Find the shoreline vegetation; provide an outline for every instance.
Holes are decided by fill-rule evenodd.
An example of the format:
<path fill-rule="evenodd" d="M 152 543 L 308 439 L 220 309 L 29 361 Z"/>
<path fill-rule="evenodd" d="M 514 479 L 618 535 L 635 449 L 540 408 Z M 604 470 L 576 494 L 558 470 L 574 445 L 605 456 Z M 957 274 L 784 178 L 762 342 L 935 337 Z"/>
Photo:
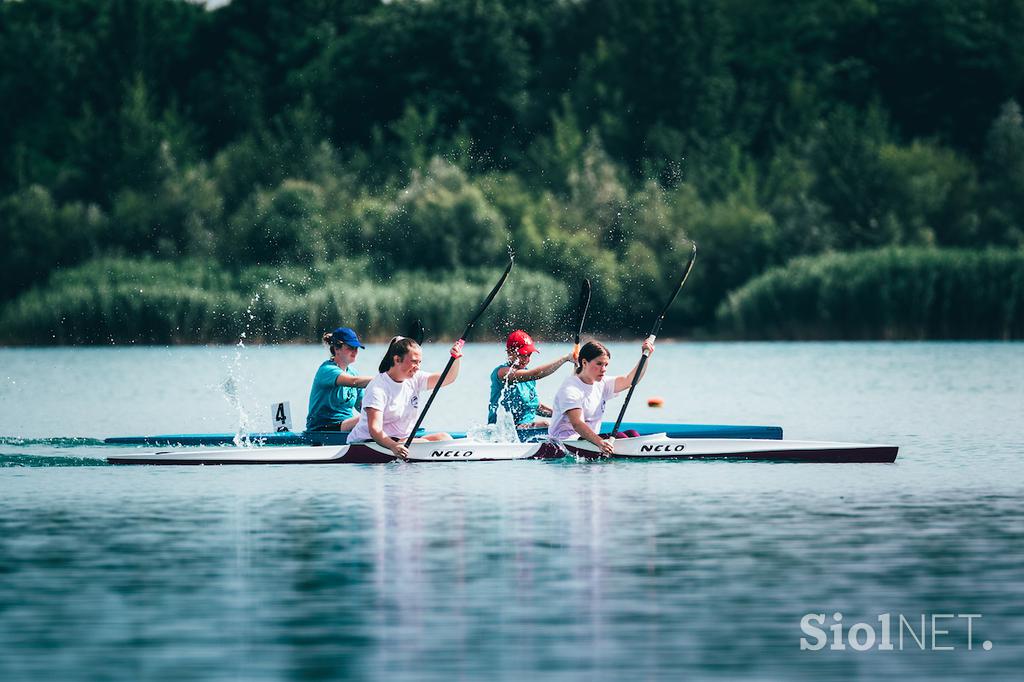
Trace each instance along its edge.
<path fill-rule="evenodd" d="M 892 248 L 879 251 L 800 258 L 762 274 L 729 295 L 718 311 L 718 323 L 738 338 L 762 340 L 869 340 L 983 339 L 1014 340 L 1024 339 L 1024 252 L 1005 250 L 976 251 Z"/>
<path fill-rule="evenodd" d="M 0 345 L 220 342 L 314 340 L 340 323 L 385 340 L 420 318 L 433 338 L 451 338 L 512 250 L 518 262 L 507 287 L 485 319 L 480 339 L 526 325 L 541 338 L 563 338 L 572 294 L 585 276 L 595 285 L 588 332 L 615 339 L 638 336 L 686 260 L 689 238 L 701 247 L 695 269 L 662 330 L 666 337 L 712 339 L 1024 339 L 1024 115 L 1024 0 L 868 0 L 851 5 L 813 0 L 639 0 L 629 3 L 472 0 L 323 3 L 319 0 L 236 0 L 213 9 L 182 0 L 0 2 L 0 61 L 19 65 L 1 77 L 0 131 Z"/>
<path fill-rule="evenodd" d="M 200 261 L 176 262 L 106 259 L 55 274 L 47 287 L 30 290 L 5 308 L 0 317 L 7 345 L 156 343 L 313 342 L 337 319 L 353 324 L 368 340 L 383 341 L 420 321 L 435 339 L 457 335 L 466 312 L 486 294 L 499 269 L 485 268 L 455 270 L 443 276 L 401 271 L 386 282 L 373 283 L 360 279 L 359 269 L 342 262 L 316 269 L 255 267 L 231 274 Z M 1024 251 L 990 249 L 986 251 L 888 248 L 874 251 L 800 258 L 768 271 L 729 294 L 717 311 L 717 335 L 697 334 L 698 338 L 769 340 L 825 340 L 1024 339 Z M 572 303 L 567 286 L 547 274 L 515 269 L 508 290 L 497 297 L 477 340 L 498 339 L 516 327 L 527 326 L 540 338 L 562 340 L 571 326 Z M 618 328 L 604 336 L 631 338 L 640 332 Z"/>

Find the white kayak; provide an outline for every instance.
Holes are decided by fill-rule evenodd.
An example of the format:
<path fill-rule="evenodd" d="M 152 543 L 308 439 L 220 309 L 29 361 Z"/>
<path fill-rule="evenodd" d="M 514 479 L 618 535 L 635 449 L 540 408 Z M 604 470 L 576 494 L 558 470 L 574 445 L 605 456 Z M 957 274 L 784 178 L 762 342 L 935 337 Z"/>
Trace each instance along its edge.
<path fill-rule="evenodd" d="M 701 439 L 673 438 L 661 433 L 614 440 L 614 457 L 638 458 L 725 459 L 807 462 L 894 462 L 899 448 L 892 445 L 814 441 L 743 439 Z M 574 455 L 591 458 L 603 456 L 598 447 L 587 441 L 569 440 L 558 445 L 546 443 L 539 456 L 547 458 L 562 456 L 567 452 Z"/>
<path fill-rule="evenodd" d="M 398 459 L 387 449 L 374 442 L 337 446 L 255 447 L 248 448 L 175 450 L 157 452 L 116 454 L 106 458 L 112 464 L 159 465 L 232 465 L 362 463 L 388 463 Z M 449 441 L 417 442 L 410 445 L 408 462 L 461 461 L 490 461 L 524 459 L 534 456 L 541 447 L 541 443 L 492 443 L 458 439 Z"/>
<path fill-rule="evenodd" d="M 720 459 L 792 462 L 843 463 L 894 462 L 899 448 L 892 445 L 815 441 L 748 439 L 677 438 L 661 433 L 615 440 L 613 457 L 645 459 Z M 388 463 L 396 460 L 389 450 L 374 442 L 339 446 L 254 447 L 248 448 L 174 450 L 157 452 L 117 454 L 106 458 L 113 464 L 168 465 L 271 464 Z M 412 443 L 408 462 L 459 461 L 492 461 L 526 459 L 556 459 L 571 455 L 588 458 L 604 457 L 597 447 L 586 441 L 574 440 L 557 443 L 495 443 L 456 439 L 447 441 Z"/>

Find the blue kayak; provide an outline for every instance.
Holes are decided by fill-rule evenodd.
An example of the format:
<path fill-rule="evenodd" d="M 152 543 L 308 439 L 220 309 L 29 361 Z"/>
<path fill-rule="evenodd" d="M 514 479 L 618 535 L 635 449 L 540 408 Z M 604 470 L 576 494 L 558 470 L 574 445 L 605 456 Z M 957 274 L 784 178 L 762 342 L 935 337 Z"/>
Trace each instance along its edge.
<path fill-rule="evenodd" d="M 145 436 L 112 437 L 104 439 L 104 443 L 113 445 L 178 446 L 218 446 L 233 445 L 237 437 L 265 445 L 343 445 L 347 443 L 348 432 L 310 432 L 274 432 L 239 434 L 229 433 L 207 434 L 169 434 Z M 621 430 L 635 430 L 642 435 L 665 433 L 672 438 L 715 438 L 780 440 L 784 436 L 780 426 L 683 424 L 626 422 L 619 426 Z M 546 429 L 524 429 L 519 431 L 520 438 L 525 441 L 546 436 Z M 611 422 L 603 422 L 601 432 L 607 432 L 615 425 Z M 456 438 L 465 437 L 465 432 L 449 431 Z"/>

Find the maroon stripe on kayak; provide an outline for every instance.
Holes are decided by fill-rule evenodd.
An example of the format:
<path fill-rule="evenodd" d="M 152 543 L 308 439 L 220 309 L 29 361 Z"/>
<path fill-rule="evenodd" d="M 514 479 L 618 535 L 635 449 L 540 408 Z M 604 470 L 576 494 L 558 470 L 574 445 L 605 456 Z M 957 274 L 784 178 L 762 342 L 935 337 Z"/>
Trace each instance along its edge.
<path fill-rule="evenodd" d="M 172 459 L 173 451 L 167 453 L 168 459 L 134 459 L 129 456 L 123 457 L 112 456 L 107 458 L 108 462 L 119 465 L 278 465 L 305 464 L 372 464 L 387 463 L 395 461 L 395 457 L 389 454 L 382 453 L 365 445 L 359 444 L 349 445 L 344 456 L 337 458 L 327 458 L 320 460 L 272 461 L 245 458 L 241 452 L 239 458 L 230 460 L 222 459 L 211 460 L 193 459 Z M 325 452 L 336 451 L 332 446 L 325 446 Z"/>
<path fill-rule="evenodd" d="M 700 454 L 660 454 L 656 457 L 640 457 L 616 456 L 615 459 L 683 459 L 700 460 L 704 459 L 754 461 L 821 463 L 893 463 L 898 455 L 898 446 L 881 446 L 879 447 L 819 449 L 770 450 L 739 453 Z M 602 455 L 563 443 L 564 450 L 550 443 L 545 443 L 534 457 L 538 459 L 556 459 L 566 456 L 566 450 L 573 455 L 591 459 L 599 459 Z"/>

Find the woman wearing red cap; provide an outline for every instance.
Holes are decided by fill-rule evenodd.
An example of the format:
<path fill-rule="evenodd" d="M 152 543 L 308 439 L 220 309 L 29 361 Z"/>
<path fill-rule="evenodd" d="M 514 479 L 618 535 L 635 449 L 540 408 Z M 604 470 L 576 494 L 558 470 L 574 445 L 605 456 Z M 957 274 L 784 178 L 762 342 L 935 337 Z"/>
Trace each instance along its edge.
<path fill-rule="evenodd" d="M 491 376 L 491 392 L 488 417 L 488 423 L 496 423 L 499 404 L 512 415 L 517 428 L 545 427 L 548 421 L 537 417 L 551 417 L 551 408 L 539 402 L 536 389 L 536 381 L 552 374 L 564 363 L 573 361 L 572 352 L 549 363 L 527 370 L 532 354 L 538 351 L 532 339 L 525 331 L 517 330 L 508 335 L 506 346 L 509 361 L 493 369 Z"/>
<path fill-rule="evenodd" d="M 373 377 L 358 376 L 351 366 L 363 346 L 354 330 L 346 327 L 341 327 L 323 335 L 323 341 L 328 347 L 331 357 L 322 363 L 315 374 L 310 394 L 306 425 L 307 431 L 350 431 L 357 421 L 357 413 L 361 406 L 363 391 Z"/>

